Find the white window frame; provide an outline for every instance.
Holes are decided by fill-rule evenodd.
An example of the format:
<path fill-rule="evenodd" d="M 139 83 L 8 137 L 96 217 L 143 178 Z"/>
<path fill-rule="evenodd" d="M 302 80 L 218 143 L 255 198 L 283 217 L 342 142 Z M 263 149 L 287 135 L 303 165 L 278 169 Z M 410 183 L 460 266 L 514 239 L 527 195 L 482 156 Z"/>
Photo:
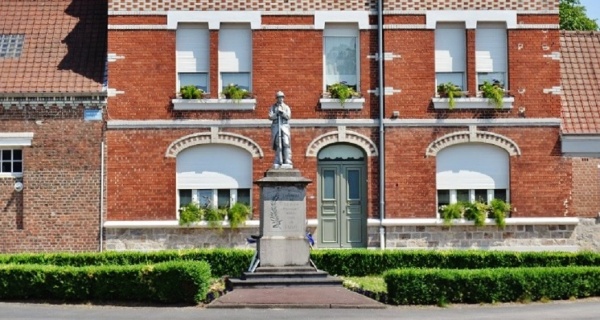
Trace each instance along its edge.
<path fill-rule="evenodd" d="M 180 23 L 177 28 L 176 35 L 176 47 L 177 93 L 182 86 L 182 80 L 186 75 L 197 76 L 204 79 L 195 84 L 199 88 L 208 93 L 210 89 L 210 34 L 207 23 Z"/>
<path fill-rule="evenodd" d="M 250 23 L 222 23 L 219 30 L 219 86 L 220 90 L 230 84 L 223 80 L 223 74 L 244 76 L 247 75 L 247 83 L 234 83 L 243 88 L 252 92 L 252 31 Z"/>
<path fill-rule="evenodd" d="M 476 49 L 476 77 L 477 89 L 485 81 L 493 82 L 493 80 L 498 80 L 503 84 L 505 89 L 508 89 L 508 49 L 507 28 L 505 23 L 499 22 L 487 22 L 479 21 L 477 24 L 475 45 Z"/>
<path fill-rule="evenodd" d="M 343 79 L 339 79 L 328 81 L 327 50 L 327 42 L 337 38 L 343 38 L 354 39 L 355 48 L 355 52 L 354 56 L 356 84 L 349 83 L 349 85 L 356 85 L 356 91 L 360 92 L 360 46 L 359 27 L 357 23 L 325 23 L 325 28 L 323 32 L 323 91 L 326 92 L 327 86 L 337 82 L 344 81 Z"/>
<path fill-rule="evenodd" d="M 25 170 L 25 162 L 24 147 L 31 146 L 31 144 L 34 134 L 30 132 L 0 132 L 0 152 L 4 150 L 21 150 L 21 172 L 4 172 L 0 172 L 0 178 L 18 178 L 23 177 L 23 173 Z M 11 162 L 12 165 L 12 159 Z"/>
<path fill-rule="evenodd" d="M 461 88 L 465 92 L 467 67 L 466 60 L 467 55 L 466 46 L 466 30 L 464 22 L 451 22 L 453 23 L 438 22 L 435 31 L 435 55 L 436 87 L 442 83 L 451 82 Z M 454 78 L 460 76 L 460 81 L 455 80 Z"/>
<path fill-rule="evenodd" d="M 252 188 L 242 188 L 238 189 L 178 189 L 177 203 L 177 207 L 180 208 L 181 206 L 180 190 L 191 190 L 191 201 L 196 204 L 201 206 L 206 204 L 200 199 L 201 191 L 208 191 L 211 193 L 209 201 L 211 208 L 218 208 L 218 190 L 229 190 L 230 193 L 229 198 L 229 207 L 233 206 L 234 204 L 238 202 L 238 190 L 243 189 L 248 189 L 250 198 L 249 199 L 249 205 L 251 205 L 252 193 Z"/>

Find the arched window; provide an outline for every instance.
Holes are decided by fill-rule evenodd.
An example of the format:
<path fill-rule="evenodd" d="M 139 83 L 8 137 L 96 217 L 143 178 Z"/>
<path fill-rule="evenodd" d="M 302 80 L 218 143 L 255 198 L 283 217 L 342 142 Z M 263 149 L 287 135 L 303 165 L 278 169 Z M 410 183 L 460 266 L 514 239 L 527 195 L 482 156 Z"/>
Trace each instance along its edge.
<path fill-rule="evenodd" d="M 237 201 L 250 205 L 252 182 L 252 156 L 247 150 L 233 146 L 221 144 L 206 144 L 188 147 L 177 154 L 176 167 L 176 182 L 178 198 L 178 208 L 194 202 L 204 206 L 223 207 L 228 207 Z"/>
<path fill-rule="evenodd" d="M 495 198 L 505 201 L 509 201 L 510 177 L 510 171 L 509 154 L 504 149 L 490 144 L 478 143 L 466 143 L 449 146 L 439 151 L 436 157 L 436 179 L 438 207 L 460 201 L 472 202 L 477 201 L 488 203 Z"/>

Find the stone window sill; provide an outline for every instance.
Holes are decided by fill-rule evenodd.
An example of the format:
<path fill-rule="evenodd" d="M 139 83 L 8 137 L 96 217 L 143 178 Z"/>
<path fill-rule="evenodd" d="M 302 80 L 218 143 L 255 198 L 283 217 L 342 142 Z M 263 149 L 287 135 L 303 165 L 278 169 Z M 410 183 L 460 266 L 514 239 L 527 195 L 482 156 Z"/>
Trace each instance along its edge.
<path fill-rule="evenodd" d="M 343 105 L 341 104 L 339 99 L 325 98 L 321 98 L 319 102 L 320 102 L 322 111 L 323 110 L 362 110 L 365 100 L 364 98 L 358 98 L 346 99 Z"/>
<path fill-rule="evenodd" d="M 489 103 L 489 99 L 485 98 L 477 97 L 470 98 L 454 98 L 455 104 L 454 109 L 496 109 L 495 105 Z M 434 109 L 450 109 L 449 98 L 441 98 L 433 97 L 432 101 L 434 105 Z M 512 109 L 513 107 L 514 97 L 505 97 L 503 100 L 503 105 L 500 109 Z"/>
<path fill-rule="evenodd" d="M 256 99 L 243 99 L 239 100 L 225 99 L 173 99 L 172 102 L 174 106 L 174 110 L 232 110 L 239 111 L 250 110 L 254 110 L 256 105 Z"/>

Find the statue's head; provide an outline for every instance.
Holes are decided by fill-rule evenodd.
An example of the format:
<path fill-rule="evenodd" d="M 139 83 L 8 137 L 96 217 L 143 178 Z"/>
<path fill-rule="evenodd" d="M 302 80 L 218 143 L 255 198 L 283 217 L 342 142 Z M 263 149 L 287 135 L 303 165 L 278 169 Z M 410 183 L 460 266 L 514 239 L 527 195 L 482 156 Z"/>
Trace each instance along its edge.
<path fill-rule="evenodd" d="M 278 91 L 276 94 L 276 98 L 284 98 L 285 96 L 283 92 L 282 91 Z"/>

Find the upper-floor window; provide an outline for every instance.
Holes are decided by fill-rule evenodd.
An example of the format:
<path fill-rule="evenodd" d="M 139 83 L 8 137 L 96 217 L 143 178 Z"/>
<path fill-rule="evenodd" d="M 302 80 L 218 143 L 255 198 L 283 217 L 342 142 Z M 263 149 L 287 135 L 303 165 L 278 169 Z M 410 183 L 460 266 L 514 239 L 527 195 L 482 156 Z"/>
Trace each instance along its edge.
<path fill-rule="evenodd" d="M 328 86 L 340 82 L 344 82 L 355 90 L 359 91 L 359 65 L 358 61 L 359 51 L 359 36 L 357 24 L 337 23 L 326 23 L 324 31 L 324 79 L 325 84 L 324 91 L 326 91 Z"/>
<path fill-rule="evenodd" d="M 210 40 L 208 27 L 207 24 L 179 24 L 177 29 L 176 38 L 177 80 L 177 89 L 187 85 L 194 85 L 205 92 L 209 91 Z"/>
<path fill-rule="evenodd" d="M 220 25 L 219 34 L 219 66 L 220 84 L 219 88 L 223 88 L 230 84 L 235 84 L 244 89 L 251 91 L 252 73 L 252 32 L 250 28 L 250 24 L 242 23 L 224 23 Z"/>
<path fill-rule="evenodd" d="M 20 176 L 23 172 L 23 161 L 22 150 L 18 149 L 0 149 L 0 175 Z"/>
<path fill-rule="evenodd" d="M 501 83 L 507 88 L 507 74 L 508 70 L 507 65 L 507 36 L 506 23 L 477 22 L 475 45 L 476 49 L 476 62 L 477 82 L 478 88 L 486 81 L 493 83 L 497 81 Z"/>
<path fill-rule="evenodd" d="M 436 87 L 441 84 L 450 82 L 464 90 L 466 87 L 466 33 L 464 23 L 437 23 L 435 31 L 435 59 Z"/>

